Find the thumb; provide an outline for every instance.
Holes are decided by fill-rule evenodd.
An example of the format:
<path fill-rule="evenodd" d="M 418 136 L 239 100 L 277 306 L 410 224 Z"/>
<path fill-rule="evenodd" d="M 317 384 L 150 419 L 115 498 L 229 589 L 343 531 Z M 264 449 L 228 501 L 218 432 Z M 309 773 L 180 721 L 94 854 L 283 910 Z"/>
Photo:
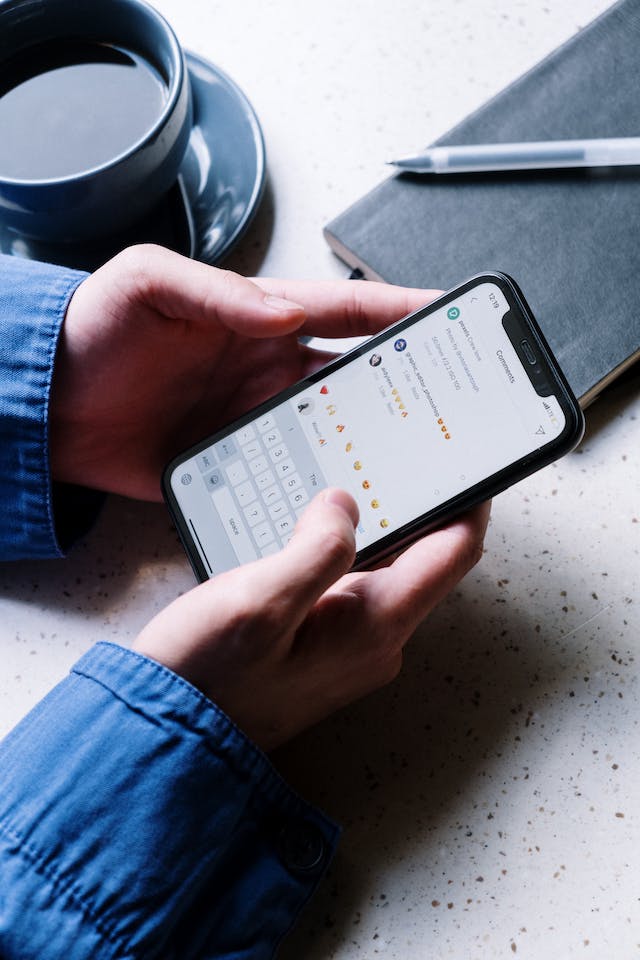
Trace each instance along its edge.
<path fill-rule="evenodd" d="M 343 490 L 329 488 L 317 495 L 299 520 L 292 539 L 282 552 L 251 565 L 252 576 L 251 591 L 262 609 L 270 608 L 278 610 L 278 620 L 287 625 L 289 631 L 295 631 L 305 618 L 314 604 L 328 588 L 351 568 L 355 555 L 355 526 L 358 521 L 358 508 L 352 497 Z"/>
<path fill-rule="evenodd" d="M 210 324 L 216 322 L 246 336 L 259 338 L 281 335 L 297 330 L 306 319 L 303 305 L 266 292 L 250 280 L 237 274 L 198 262 L 161 247 L 146 244 L 130 248 L 109 262 L 102 270 L 115 270 L 115 278 L 121 277 L 124 259 L 127 273 L 135 285 L 137 296 L 159 312 L 171 318 Z"/>

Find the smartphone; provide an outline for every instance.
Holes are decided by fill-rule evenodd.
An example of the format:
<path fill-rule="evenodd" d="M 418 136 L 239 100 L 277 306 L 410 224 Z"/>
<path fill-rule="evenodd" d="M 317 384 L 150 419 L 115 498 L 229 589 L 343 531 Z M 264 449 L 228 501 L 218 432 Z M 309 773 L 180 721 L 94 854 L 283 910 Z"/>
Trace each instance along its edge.
<path fill-rule="evenodd" d="M 492 272 L 476 276 L 378 334 L 175 458 L 164 471 L 163 492 L 194 570 L 200 580 L 279 551 L 292 536 L 297 519 L 317 492 L 330 485 L 347 489 L 357 501 L 361 517 L 356 532 L 356 568 L 366 568 L 474 504 L 491 497 L 574 448 L 584 430 L 583 414 L 516 283 L 503 273 Z"/>

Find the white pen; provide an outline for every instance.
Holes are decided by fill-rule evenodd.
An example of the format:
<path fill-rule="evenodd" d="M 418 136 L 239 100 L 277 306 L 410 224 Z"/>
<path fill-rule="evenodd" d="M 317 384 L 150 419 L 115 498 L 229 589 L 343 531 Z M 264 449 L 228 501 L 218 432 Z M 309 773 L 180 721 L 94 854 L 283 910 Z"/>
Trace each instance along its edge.
<path fill-rule="evenodd" d="M 434 174 L 588 167 L 629 165 L 640 164 L 640 137 L 622 138 L 543 141 L 478 145 L 439 146 L 427 149 L 422 154 L 389 161 L 399 172 L 428 173 Z"/>

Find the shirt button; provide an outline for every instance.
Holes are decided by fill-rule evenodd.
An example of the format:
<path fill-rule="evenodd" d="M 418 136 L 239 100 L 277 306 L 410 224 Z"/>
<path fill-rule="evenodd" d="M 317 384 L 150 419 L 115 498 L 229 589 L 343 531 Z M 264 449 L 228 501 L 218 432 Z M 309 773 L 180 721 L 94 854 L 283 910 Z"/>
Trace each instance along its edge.
<path fill-rule="evenodd" d="M 300 820 L 288 823 L 282 828 L 279 838 L 279 853 L 284 864 L 292 873 L 310 873 L 319 871 L 325 861 L 326 845 L 323 835 L 318 827 L 309 821 Z"/>

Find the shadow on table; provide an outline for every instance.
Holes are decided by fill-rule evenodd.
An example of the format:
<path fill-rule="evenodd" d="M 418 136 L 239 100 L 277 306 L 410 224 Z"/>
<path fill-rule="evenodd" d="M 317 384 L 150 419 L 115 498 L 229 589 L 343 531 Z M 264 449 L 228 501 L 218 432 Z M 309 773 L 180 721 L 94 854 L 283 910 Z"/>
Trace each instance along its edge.
<path fill-rule="evenodd" d="M 324 960 L 357 939 L 361 914 L 389 904 L 383 887 L 372 891 L 372 878 L 410 869 L 401 863 L 417 851 L 427 867 L 437 859 L 444 826 L 464 857 L 465 844 L 473 845 L 468 824 L 457 822 L 458 810 L 474 805 L 467 794 L 479 777 L 490 774 L 503 756 L 533 735 L 539 738 L 548 703 L 550 712 L 559 699 L 567 696 L 576 663 L 564 652 L 562 643 L 547 643 L 533 613 L 503 612 L 491 615 L 492 602 L 499 603 L 499 588 L 485 577 L 485 585 L 450 596 L 423 626 L 406 651 L 402 674 L 392 685 L 345 710 L 276 753 L 275 764 L 302 795 L 339 821 L 345 829 L 343 842 L 326 880 L 278 955 L 279 960 Z M 516 760 L 512 767 L 516 777 L 525 775 Z M 425 893 L 425 910 L 431 900 Z M 408 887 L 415 882 L 407 875 Z"/>
<path fill-rule="evenodd" d="M 65 559 L 41 561 L 19 561 L 1 566 L 0 597 L 40 605 L 44 610 L 51 609 L 82 615 L 98 615 L 117 608 L 137 584 L 135 602 L 153 607 L 152 596 L 161 593 L 164 604 L 182 591 L 196 584 L 165 506 L 161 504 L 139 502 L 113 496 L 108 498 L 96 524 L 87 536 L 74 545 Z M 150 595 L 148 601 L 138 595 L 148 584 Z M 167 569 L 171 567 L 171 584 L 168 583 Z"/>
<path fill-rule="evenodd" d="M 245 276 L 256 276 L 266 255 L 272 236 L 275 219 L 275 203 L 272 184 L 267 175 L 264 192 L 259 208 L 253 221 L 239 244 L 224 260 L 220 266 L 224 268 Z"/>

